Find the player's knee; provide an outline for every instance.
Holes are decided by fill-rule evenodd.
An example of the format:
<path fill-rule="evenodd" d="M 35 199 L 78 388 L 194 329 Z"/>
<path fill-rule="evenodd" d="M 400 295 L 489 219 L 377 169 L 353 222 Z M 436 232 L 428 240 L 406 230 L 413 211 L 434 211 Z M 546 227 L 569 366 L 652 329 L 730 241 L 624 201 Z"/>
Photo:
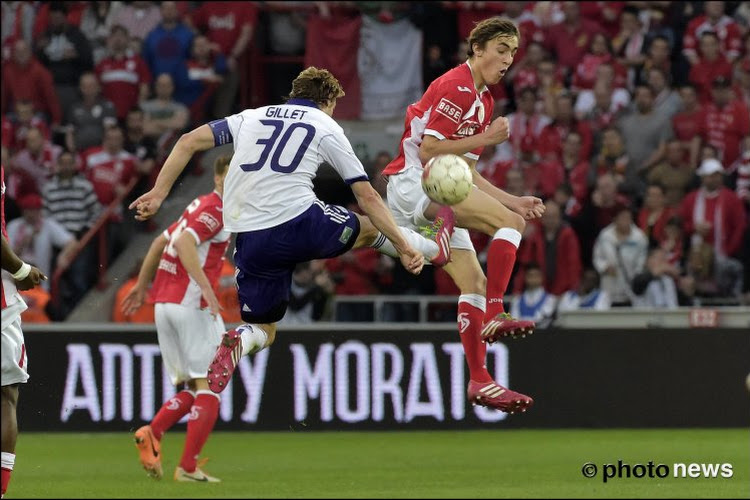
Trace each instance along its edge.
<path fill-rule="evenodd" d="M 17 385 L 8 385 L 2 387 L 2 404 L 4 408 L 6 406 L 14 408 L 17 406 L 18 394 L 18 389 Z"/>
<path fill-rule="evenodd" d="M 519 214 L 513 212 L 509 218 L 507 227 L 510 227 L 517 230 L 519 233 L 523 233 L 524 229 L 525 229 L 526 223 L 525 219 Z"/>
<path fill-rule="evenodd" d="M 477 273 L 471 275 L 457 283 L 461 294 L 474 294 L 485 295 L 487 280 L 483 273 Z"/>

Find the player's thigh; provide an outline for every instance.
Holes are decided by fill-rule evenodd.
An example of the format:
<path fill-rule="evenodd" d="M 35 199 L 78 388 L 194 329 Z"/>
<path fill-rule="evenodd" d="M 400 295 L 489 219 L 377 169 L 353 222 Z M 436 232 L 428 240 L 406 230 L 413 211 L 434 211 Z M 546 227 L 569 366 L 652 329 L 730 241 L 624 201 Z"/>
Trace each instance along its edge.
<path fill-rule="evenodd" d="M 475 251 L 463 249 L 453 249 L 451 255 L 451 261 L 442 268 L 451 276 L 456 285 L 460 290 L 461 294 L 474 294 L 485 295 L 486 291 L 486 278 L 479 262 Z"/>
<path fill-rule="evenodd" d="M 1 374 L 2 386 L 8 386 L 20 383 L 25 383 L 29 377 L 27 370 L 28 364 L 28 357 L 26 352 L 20 317 L 15 320 L 1 331 L 2 343 L 0 347 L 1 354 L 2 376 Z"/>
<path fill-rule="evenodd" d="M 522 216 L 512 211 L 493 197 L 475 187 L 465 201 L 452 206 L 456 217 L 456 225 L 462 227 L 479 231 L 492 236 L 501 228 L 510 227 L 522 232 L 525 226 L 525 222 Z M 433 218 L 441 206 L 433 202 L 426 208 L 426 217 Z"/>
<path fill-rule="evenodd" d="M 371 246 L 375 241 L 379 233 L 379 231 L 374 225 L 369 217 L 364 215 L 355 214 L 359 222 L 360 229 L 359 234 L 352 248 L 359 248 Z"/>
<path fill-rule="evenodd" d="M 180 306 L 183 310 L 179 320 L 178 332 L 184 365 L 183 369 L 189 379 L 206 378 L 207 370 L 220 344 L 222 335 L 225 331 L 225 326 L 221 316 L 212 316 L 209 310 L 202 310 Z"/>

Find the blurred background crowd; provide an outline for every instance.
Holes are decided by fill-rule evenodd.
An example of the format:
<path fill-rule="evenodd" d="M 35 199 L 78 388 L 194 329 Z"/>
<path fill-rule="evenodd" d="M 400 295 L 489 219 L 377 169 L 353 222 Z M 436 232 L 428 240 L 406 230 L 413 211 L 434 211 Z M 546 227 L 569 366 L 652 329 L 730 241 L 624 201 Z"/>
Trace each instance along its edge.
<path fill-rule="evenodd" d="M 545 198 L 548 210 L 540 222 L 527 224 L 509 294 L 513 314 L 548 324 L 561 309 L 749 304 L 750 296 L 750 2 L 595 1 L 591 2 L 55 2 L 3 1 L 2 6 L 2 162 L 4 169 L 9 240 L 17 254 L 55 279 L 28 293 L 25 321 L 62 320 L 98 281 L 101 273 L 127 246 L 132 231 L 156 231 L 154 224 L 133 225 L 123 207 L 152 184 L 173 144 L 189 128 L 243 109 L 281 102 L 296 74 L 307 65 L 327 67 L 342 83 L 347 93 L 334 117 L 357 121 L 398 120 L 434 79 L 466 58 L 466 37 L 476 21 L 492 16 L 508 16 L 521 28 L 521 46 L 508 75 L 490 90 L 496 101 L 495 113 L 510 118 L 511 140 L 484 151 L 476 168 L 498 186 L 516 195 L 531 194 Z M 332 298 L 353 295 L 456 295 L 458 291 L 444 271 L 428 268 L 416 278 L 371 249 L 361 249 L 330 261 L 302 264 L 295 273 L 288 322 L 374 320 L 372 304 L 351 302 L 332 307 Z M 363 159 L 375 185 L 384 197 L 386 184 L 380 173 L 398 149 L 397 138 L 390 147 Z M 352 205 L 352 194 L 339 179 L 322 176 L 315 186 L 323 200 Z M 221 284 L 226 321 L 238 319 L 232 264 L 228 260 Z M 395 302 L 382 309 L 379 320 L 415 320 L 415 308 Z M 454 321 L 455 304 L 432 310 L 430 319 Z M 148 308 L 134 317 L 123 318 L 115 301 L 114 321 L 152 321 Z M 472 235 L 482 264 L 489 237 Z M 200 157 L 189 167 L 187 175 L 201 175 Z"/>

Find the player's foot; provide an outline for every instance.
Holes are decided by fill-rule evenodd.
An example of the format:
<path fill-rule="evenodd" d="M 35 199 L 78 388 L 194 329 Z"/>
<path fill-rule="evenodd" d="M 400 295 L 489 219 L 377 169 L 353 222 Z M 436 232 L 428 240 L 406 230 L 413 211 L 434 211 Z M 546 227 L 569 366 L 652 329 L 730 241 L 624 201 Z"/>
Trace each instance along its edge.
<path fill-rule="evenodd" d="M 236 328 L 227 332 L 223 335 L 221 343 L 208 369 L 207 377 L 208 385 L 212 392 L 219 394 L 225 389 L 242 354 L 242 345 L 241 334 Z"/>
<path fill-rule="evenodd" d="M 175 471 L 174 476 L 174 480 L 180 482 L 221 482 L 221 480 L 205 473 L 200 467 L 208 460 L 204 459 L 198 462 L 198 465 L 193 472 L 187 472 L 182 467 L 178 466 Z"/>
<path fill-rule="evenodd" d="M 421 228 L 421 234 L 426 237 L 433 240 L 437 243 L 439 251 L 437 255 L 430 260 L 431 264 L 437 267 L 441 267 L 449 262 L 451 253 L 450 240 L 454 231 L 455 225 L 455 214 L 450 206 L 442 206 L 438 211 L 433 223 L 429 226 Z"/>
<path fill-rule="evenodd" d="M 514 318 L 509 314 L 504 312 L 499 314 L 484 324 L 481 334 L 482 341 L 491 344 L 501 338 L 509 336 L 513 338 L 524 337 L 533 333 L 536 324 L 532 321 L 526 320 L 519 320 Z"/>
<path fill-rule="evenodd" d="M 533 405 L 533 400 L 531 397 L 521 394 L 499 385 L 493 381 L 489 382 L 477 382 L 470 380 L 467 391 L 469 401 L 473 404 L 496 409 L 511 414 L 524 412 Z"/>
<path fill-rule="evenodd" d="M 135 432 L 134 437 L 135 443 L 140 455 L 140 461 L 142 465 L 147 472 L 149 476 L 155 479 L 161 479 L 163 474 L 162 469 L 161 460 L 160 443 L 153 434 L 150 424 L 140 428 Z"/>

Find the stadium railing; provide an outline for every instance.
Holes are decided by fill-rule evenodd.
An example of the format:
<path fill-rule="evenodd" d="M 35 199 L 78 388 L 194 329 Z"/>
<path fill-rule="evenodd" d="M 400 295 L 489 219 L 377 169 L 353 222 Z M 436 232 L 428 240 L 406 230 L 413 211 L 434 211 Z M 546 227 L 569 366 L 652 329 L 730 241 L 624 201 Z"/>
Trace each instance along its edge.
<path fill-rule="evenodd" d="M 603 311 L 591 311 L 587 310 L 558 312 L 553 325 L 563 328 L 649 328 L 655 327 L 686 328 L 698 326 L 706 327 L 719 326 L 733 328 L 750 328 L 750 306 L 729 305 L 725 302 L 709 301 L 694 307 L 681 307 L 673 310 L 623 307 Z M 416 306 L 418 313 L 417 323 L 438 323 L 442 321 L 433 321 L 430 314 L 433 307 L 456 307 L 458 297 L 450 295 L 380 295 L 352 296 L 340 295 L 333 298 L 333 311 L 338 312 L 340 305 L 355 304 L 370 305 L 372 322 L 387 322 L 384 312 L 387 305 L 411 305 Z M 509 303 L 515 299 L 514 295 L 506 295 L 505 300 Z"/>
<path fill-rule="evenodd" d="M 125 187 L 124 191 L 111 202 L 100 215 L 96 221 L 88 231 L 82 236 L 76 245 L 67 264 L 59 267 L 55 270 L 51 279 L 51 299 L 54 307 L 59 308 L 61 299 L 59 290 L 61 277 L 68 269 L 83 250 L 95 236 L 99 235 L 97 248 L 98 256 L 98 270 L 96 287 L 101 290 L 107 286 L 105 278 L 108 268 L 107 232 L 109 217 L 115 213 L 122 204 L 124 200 L 130 193 L 140 178 L 135 176 Z"/>

